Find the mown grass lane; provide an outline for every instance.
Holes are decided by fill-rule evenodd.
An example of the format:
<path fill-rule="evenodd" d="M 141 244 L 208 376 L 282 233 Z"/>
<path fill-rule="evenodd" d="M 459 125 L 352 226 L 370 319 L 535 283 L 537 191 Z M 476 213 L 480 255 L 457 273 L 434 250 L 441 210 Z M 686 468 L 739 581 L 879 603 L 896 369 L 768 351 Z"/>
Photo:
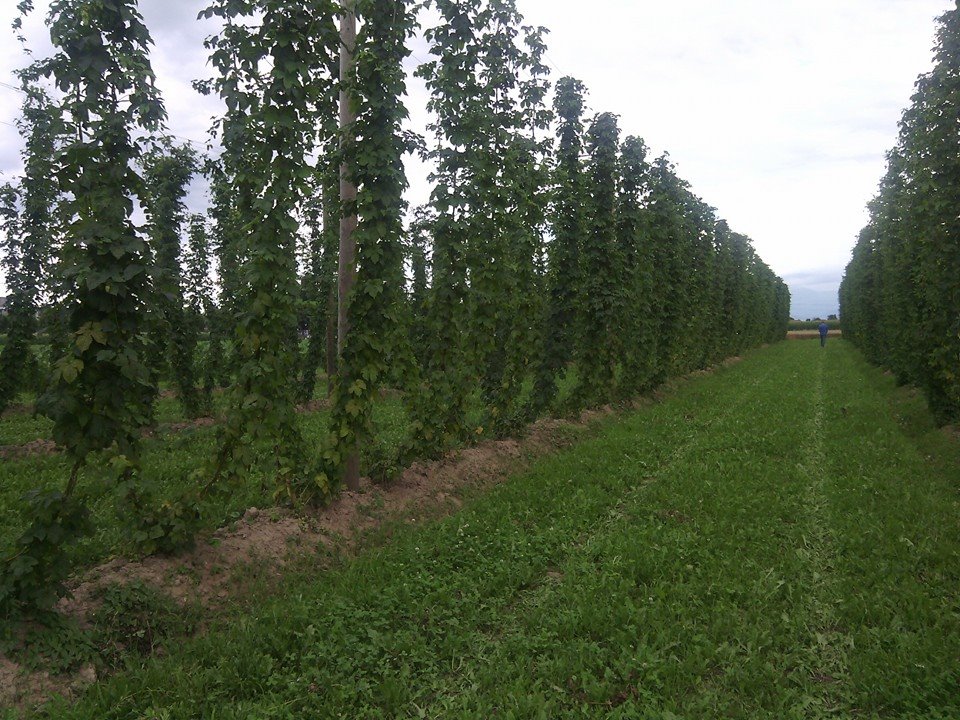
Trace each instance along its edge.
<path fill-rule="evenodd" d="M 45 713 L 52 718 L 232 719 L 305 718 L 778 718 L 919 718 L 938 720 L 960 717 L 960 511 L 956 443 L 926 425 L 925 414 L 844 343 L 835 341 L 822 350 L 817 343 L 783 343 L 752 353 L 742 363 L 683 383 L 663 401 L 612 421 L 598 436 L 536 464 L 533 469 L 471 502 L 454 516 L 419 527 L 398 528 L 390 540 L 333 569 L 291 576 L 276 599 L 174 648 L 167 655 L 94 686 L 77 706 L 53 705 Z"/>

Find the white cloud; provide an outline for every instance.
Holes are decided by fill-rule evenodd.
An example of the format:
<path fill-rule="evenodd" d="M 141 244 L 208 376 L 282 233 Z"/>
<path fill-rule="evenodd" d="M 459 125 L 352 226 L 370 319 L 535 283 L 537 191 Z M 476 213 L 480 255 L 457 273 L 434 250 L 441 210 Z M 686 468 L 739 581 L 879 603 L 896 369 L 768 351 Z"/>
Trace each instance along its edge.
<path fill-rule="evenodd" d="M 682 175 L 734 228 L 751 235 L 762 257 L 780 274 L 830 264 L 839 275 L 865 217 L 864 205 L 873 195 L 884 169 L 884 153 L 894 144 L 900 112 L 908 104 L 915 77 L 929 67 L 935 17 L 955 4 L 949 0 L 684 0 L 666 3 L 655 0 L 594 0 L 586 6 L 548 0 L 519 0 L 530 21 L 551 26 L 550 57 L 562 71 L 579 76 L 591 89 L 592 107 L 620 113 L 623 130 L 643 136 L 655 150 L 669 150 Z"/>

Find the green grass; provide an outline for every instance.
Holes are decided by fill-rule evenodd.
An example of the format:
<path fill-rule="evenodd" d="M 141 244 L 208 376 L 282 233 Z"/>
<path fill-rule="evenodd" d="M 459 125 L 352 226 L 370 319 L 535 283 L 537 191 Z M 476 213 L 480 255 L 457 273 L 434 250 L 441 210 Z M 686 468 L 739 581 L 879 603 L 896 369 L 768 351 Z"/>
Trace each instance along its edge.
<path fill-rule="evenodd" d="M 342 560 L 331 569 L 306 568 L 284 580 L 282 594 L 210 626 L 204 636 L 168 647 L 168 655 L 93 686 L 76 706 L 51 705 L 45 718 L 237 719 L 310 718 L 772 718 L 911 718 L 937 720 L 960 717 L 960 474 L 956 443 L 934 429 L 914 397 L 906 396 L 844 342 L 817 344 L 783 343 L 752 353 L 738 365 L 683 383 L 665 401 L 607 423 L 597 436 L 545 460 L 447 518 L 417 527 L 398 526 L 354 560 Z"/>

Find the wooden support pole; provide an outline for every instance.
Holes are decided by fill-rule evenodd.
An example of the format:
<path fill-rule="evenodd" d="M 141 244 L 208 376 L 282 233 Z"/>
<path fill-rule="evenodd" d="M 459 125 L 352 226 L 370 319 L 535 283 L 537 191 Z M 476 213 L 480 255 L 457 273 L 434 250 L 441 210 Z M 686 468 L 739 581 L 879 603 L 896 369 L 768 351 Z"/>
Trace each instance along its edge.
<path fill-rule="evenodd" d="M 349 326 L 347 301 L 355 282 L 356 273 L 354 232 L 357 226 L 356 205 L 357 189 L 350 169 L 344 161 L 340 168 L 340 192 L 341 210 L 338 276 L 338 355 L 342 353 Z M 340 18 L 340 85 L 339 102 L 341 137 L 341 151 L 353 140 L 349 134 L 355 121 L 355 116 L 350 100 L 350 86 L 354 80 L 357 18 L 356 13 L 356 0 L 344 0 L 343 13 Z M 359 490 L 359 452 L 356 448 L 346 459 L 344 481 L 349 490 Z M 342 358 L 340 364 L 342 370 Z"/>

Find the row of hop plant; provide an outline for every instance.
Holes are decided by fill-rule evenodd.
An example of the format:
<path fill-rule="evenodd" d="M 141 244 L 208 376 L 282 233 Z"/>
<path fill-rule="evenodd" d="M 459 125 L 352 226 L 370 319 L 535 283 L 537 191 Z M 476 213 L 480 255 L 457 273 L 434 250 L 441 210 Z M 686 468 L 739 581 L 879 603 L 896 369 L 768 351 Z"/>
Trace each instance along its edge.
<path fill-rule="evenodd" d="M 480 434 L 504 435 L 539 415 L 610 402 L 652 389 L 669 376 L 703 367 L 785 334 L 790 293 L 750 246 L 680 179 L 666 155 L 651 161 L 642 139 L 621 136 L 616 115 L 587 113 L 584 85 L 569 76 L 557 82 L 550 105 L 543 28 L 525 26 L 513 0 L 428 0 L 438 23 L 423 30 L 431 58 L 416 70 L 429 91 L 431 120 L 426 139 L 407 133 L 403 63 L 419 19 L 411 0 L 326 1 L 216 0 L 200 15 L 221 20 L 221 30 L 206 41 L 215 75 L 195 88 L 222 98 L 225 111 L 212 130 L 223 151 L 209 160 L 164 138 L 165 111 L 149 63 L 150 36 L 133 0 L 54 0 L 46 17 L 55 54 L 24 69 L 24 176 L 4 191 L 5 265 L 12 294 L 10 330 L 0 361 L 7 368 L 0 403 L 9 403 L 21 389 L 17 373 L 37 339 L 37 316 L 54 359 L 36 407 L 54 421 L 54 438 L 72 461 L 63 489 L 35 491 L 22 508 L 26 530 L 6 556 L 0 575 L 0 614 L 10 617 L 53 607 L 71 569 L 69 548 L 91 529 L 78 487 L 94 473 L 111 477 L 136 541 L 144 551 L 172 551 L 190 541 L 207 504 L 237 485 L 269 446 L 278 500 L 322 504 L 332 495 L 361 444 L 376 440 L 371 411 L 380 388 L 403 390 L 410 432 L 397 455 L 379 454 L 369 473 L 384 476 L 415 458 L 433 457 Z M 141 438 L 164 379 L 172 383 L 188 416 L 209 412 L 213 388 L 225 386 L 228 409 L 209 462 L 195 471 L 190 494 L 161 504 L 151 498 L 140 467 Z M 296 403 L 313 397 L 319 367 L 327 369 L 332 406 L 328 437 L 318 450 L 307 447 L 295 416 Z M 431 200 L 404 224 L 404 153 L 419 153 L 433 166 Z M 201 171 L 210 181 L 208 216 L 188 215 L 185 200 L 191 178 Z M 354 13 L 361 21 L 351 60 L 341 68 L 337 17 Z M 356 217 L 354 261 L 338 252 L 341 220 Z M 561 402 L 557 384 L 571 370 L 578 377 L 572 395 Z M 484 412 L 479 424 L 468 424 L 468 403 L 478 395 Z M 338 299 L 337 276 L 356 275 L 352 291 Z M 355 119 L 338 125 L 340 93 Z M 358 195 L 341 200 L 337 180 L 356 186 Z M 148 217 L 143 229 L 132 222 L 137 203 Z M 336 327 L 338 304 L 349 322 Z"/>
<path fill-rule="evenodd" d="M 894 371 L 898 381 L 922 388 L 939 423 L 960 421 L 960 126 L 960 9 L 954 9 L 940 17 L 932 70 L 918 78 L 911 104 L 903 113 L 897 145 L 888 153 L 887 171 L 870 206 L 870 221 L 860 234 L 839 290 L 845 337 L 855 342 L 872 362 Z"/>

